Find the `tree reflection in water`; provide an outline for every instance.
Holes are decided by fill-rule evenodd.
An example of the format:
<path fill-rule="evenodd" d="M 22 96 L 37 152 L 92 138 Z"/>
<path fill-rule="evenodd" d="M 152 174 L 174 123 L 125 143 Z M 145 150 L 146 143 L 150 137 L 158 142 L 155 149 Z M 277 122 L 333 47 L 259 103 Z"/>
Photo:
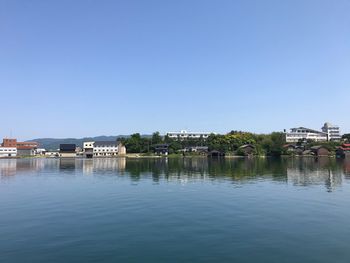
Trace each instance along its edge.
<path fill-rule="evenodd" d="M 4 159 L 0 160 L 0 174 L 2 179 L 18 174 L 35 173 L 42 170 L 63 172 L 65 174 L 109 176 L 125 176 L 129 178 L 133 181 L 138 181 L 144 178 L 151 178 L 154 182 L 169 181 L 176 181 L 187 182 L 193 180 L 230 180 L 236 183 L 241 183 L 267 179 L 270 180 L 288 183 L 298 186 L 303 186 L 324 184 L 327 190 L 331 191 L 336 187 L 341 185 L 343 180 L 350 179 L 350 159 L 318 158 L 218 158 L 186 158 L 106 158 L 84 159 L 63 158 L 61 159 L 47 158 L 13 159 Z"/>

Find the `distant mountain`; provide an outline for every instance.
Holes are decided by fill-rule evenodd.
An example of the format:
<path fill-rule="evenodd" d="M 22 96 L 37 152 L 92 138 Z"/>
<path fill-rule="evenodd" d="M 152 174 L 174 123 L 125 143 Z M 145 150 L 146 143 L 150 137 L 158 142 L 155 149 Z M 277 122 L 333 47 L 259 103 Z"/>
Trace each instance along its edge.
<path fill-rule="evenodd" d="M 59 145 L 67 143 L 68 144 L 75 144 L 78 146 L 82 147 L 84 141 L 114 141 L 118 139 L 116 138 L 123 138 L 121 137 L 127 138 L 131 136 L 127 135 L 119 135 L 117 136 L 99 136 L 95 137 L 75 138 L 63 138 L 59 139 L 55 138 L 39 138 L 28 141 L 34 141 L 39 143 L 39 148 L 44 148 L 48 150 L 55 150 L 59 149 Z M 148 137 L 148 134 L 143 136 Z"/>

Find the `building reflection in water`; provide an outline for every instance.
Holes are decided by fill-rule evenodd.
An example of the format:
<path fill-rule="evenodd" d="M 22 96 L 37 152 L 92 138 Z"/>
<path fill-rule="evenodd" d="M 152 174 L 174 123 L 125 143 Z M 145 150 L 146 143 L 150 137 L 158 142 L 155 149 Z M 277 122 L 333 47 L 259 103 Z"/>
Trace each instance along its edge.
<path fill-rule="evenodd" d="M 192 180 L 229 180 L 235 183 L 243 183 L 262 179 L 290 183 L 294 185 L 301 186 L 317 185 L 321 184 L 325 185 L 328 191 L 332 191 L 342 184 L 343 179 L 350 179 L 350 159 L 343 160 L 328 158 L 282 158 L 278 159 L 268 158 L 228 158 L 224 159 L 192 158 L 148 158 L 150 159 L 136 158 L 95 158 L 91 159 L 75 158 L 63 158 L 59 159 L 53 158 L 30 158 L 26 159 L 0 159 L 0 173 L 1 177 L 12 176 L 19 174 L 25 174 L 29 172 L 38 172 L 44 170 L 46 175 L 48 171 L 56 172 L 73 173 L 77 174 L 81 173 L 85 175 L 112 175 L 127 176 L 130 180 L 135 181 L 145 178 L 151 178 L 155 183 L 161 180 L 172 181 L 177 181 L 181 183 L 186 183 Z"/>
<path fill-rule="evenodd" d="M 0 160 L 0 175 L 3 176 L 14 176 L 16 173 L 17 160 L 13 159 L 4 159 Z"/>
<path fill-rule="evenodd" d="M 92 159 L 82 159 L 79 164 L 83 165 L 82 166 L 83 173 L 86 175 L 90 175 L 94 173 L 95 172 L 118 172 L 121 176 L 125 172 L 126 164 L 126 158 L 94 158 Z"/>
<path fill-rule="evenodd" d="M 30 172 L 34 172 L 39 171 L 45 168 L 46 164 L 46 159 L 40 158 L 30 158 L 26 159 L 1 159 L 0 162 L 0 175 L 3 176 L 13 176 L 17 174 Z"/>
<path fill-rule="evenodd" d="M 323 184 L 328 191 L 332 191 L 336 188 L 342 184 L 343 172 L 341 166 L 337 165 L 336 160 L 327 157 L 319 158 L 302 158 L 291 159 L 288 163 L 287 172 L 288 182 L 289 182 L 295 185 L 302 186 L 318 185 Z"/>
<path fill-rule="evenodd" d="M 344 159 L 341 163 L 343 164 L 344 176 L 348 179 L 350 179 L 350 158 L 348 158 Z"/>

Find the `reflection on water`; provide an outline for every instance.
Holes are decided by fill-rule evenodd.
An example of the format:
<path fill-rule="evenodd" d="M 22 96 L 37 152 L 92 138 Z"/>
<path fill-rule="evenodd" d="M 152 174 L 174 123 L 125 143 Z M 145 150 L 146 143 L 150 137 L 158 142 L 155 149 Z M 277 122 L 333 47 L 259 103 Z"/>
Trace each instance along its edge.
<path fill-rule="evenodd" d="M 185 182 L 191 180 L 231 180 L 237 183 L 241 182 L 267 179 L 275 181 L 283 182 L 298 186 L 318 185 L 323 184 L 328 191 L 332 191 L 336 188 L 342 185 L 343 180 L 350 179 L 350 159 L 340 160 L 328 158 L 285 158 L 280 159 L 258 158 L 218 159 L 196 158 L 166 158 L 144 159 L 110 158 L 82 159 L 55 159 L 33 158 L 31 159 L 4 159 L 0 160 L 0 172 L 1 178 L 14 176 L 17 174 L 24 174 L 29 172 L 38 173 L 41 171 L 53 171 L 69 173 L 74 173 L 79 172 L 84 175 L 105 174 L 123 176 L 128 176 L 130 180 L 137 181 L 143 178 L 150 178 L 156 182 L 161 180 Z"/>
<path fill-rule="evenodd" d="M 0 166 L 0 248 L 1 262 L 152 262 L 323 262 L 349 262 L 350 228 L 347 227 L 350 216 L 349 206 L 350 188 L 350 160 L 302 158 L 271 159 L 267 158 L 212 159 L 202 158 L 171 158 L 137 159 L 113 158 L 79 159 L 31 158 L 27 159 L 0 159 Z"/>

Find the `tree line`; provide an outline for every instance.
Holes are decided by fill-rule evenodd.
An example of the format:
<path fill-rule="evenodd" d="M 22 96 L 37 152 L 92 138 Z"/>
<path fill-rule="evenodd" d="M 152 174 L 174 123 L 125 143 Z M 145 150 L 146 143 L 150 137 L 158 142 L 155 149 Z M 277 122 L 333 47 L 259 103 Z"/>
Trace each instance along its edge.
<path fill-rule="evenodd" d="M 132 153 L 153 154 L 155 145 L 164 144 L 169 144 L 169 154 L 178 154 L 183 149 L 187 147 L 203 146 L 207 146 L 209 151 L 217 150 L 226 154 L 239 155 L 244 155 L 241 146 L 246 145 L 252 145 L 254 148 L 253 154 L 255 155 L 278 156 L 288 154 L 288 152 L 285 146 L 286 145 L 285 134 L 281 132 L 273 132 L 269 134 L 257 134 L 241 131 L 232 131 L 226 134 L 211 134 L 207 139 L 201 138 L 181 138 L 176 139 L 165 136 L 161 136 L 159 132 L 155 132 L 150 136 L 142 136 L 138 133 L 133 134 L 127 138 L 120 138 L 119 140 L 126 146 L 128 153 Z M 310 149 L 312 146 L 319 145 L 324 146 L 333 153 L 339 145 L 340 146 L 342 142 L 329 142 L 299 141 L 296 145 L 302 146 L 306 149 Z M 343 142 L 350 142 L 350 134 L 343 134 Z"/>
<path fill-rule="evenodd" d="M 161 136 L 159 132 L 154 132 L 152 136 L 146 137 L 142 136 L 138 133 L 132 134 L 131 137 L 118 139 L 126 146 L 128 153 L 151 153 L 154 151 L 154 147 L 159 144 L 169 144 L 169 153 L 174 154 L 179 153 L 179 151 L 187 147 L 203 146 L 207 146 L 209 151 L 215 150 L 229 154 L 242 154 L 240 151 L 240 147 L 244 145 L 254 145 L 254 154 L 259 155 L 280 155 L 284 153 L 285 135 L 281 132 L 274 132 L 270 134 L 255 134 L 247 132 L 237 131 L 232 131 L 224 135 L 212 134 L 206 139 L 202 138 L 186 138 L 176 139 L 165 136 Z"/>

